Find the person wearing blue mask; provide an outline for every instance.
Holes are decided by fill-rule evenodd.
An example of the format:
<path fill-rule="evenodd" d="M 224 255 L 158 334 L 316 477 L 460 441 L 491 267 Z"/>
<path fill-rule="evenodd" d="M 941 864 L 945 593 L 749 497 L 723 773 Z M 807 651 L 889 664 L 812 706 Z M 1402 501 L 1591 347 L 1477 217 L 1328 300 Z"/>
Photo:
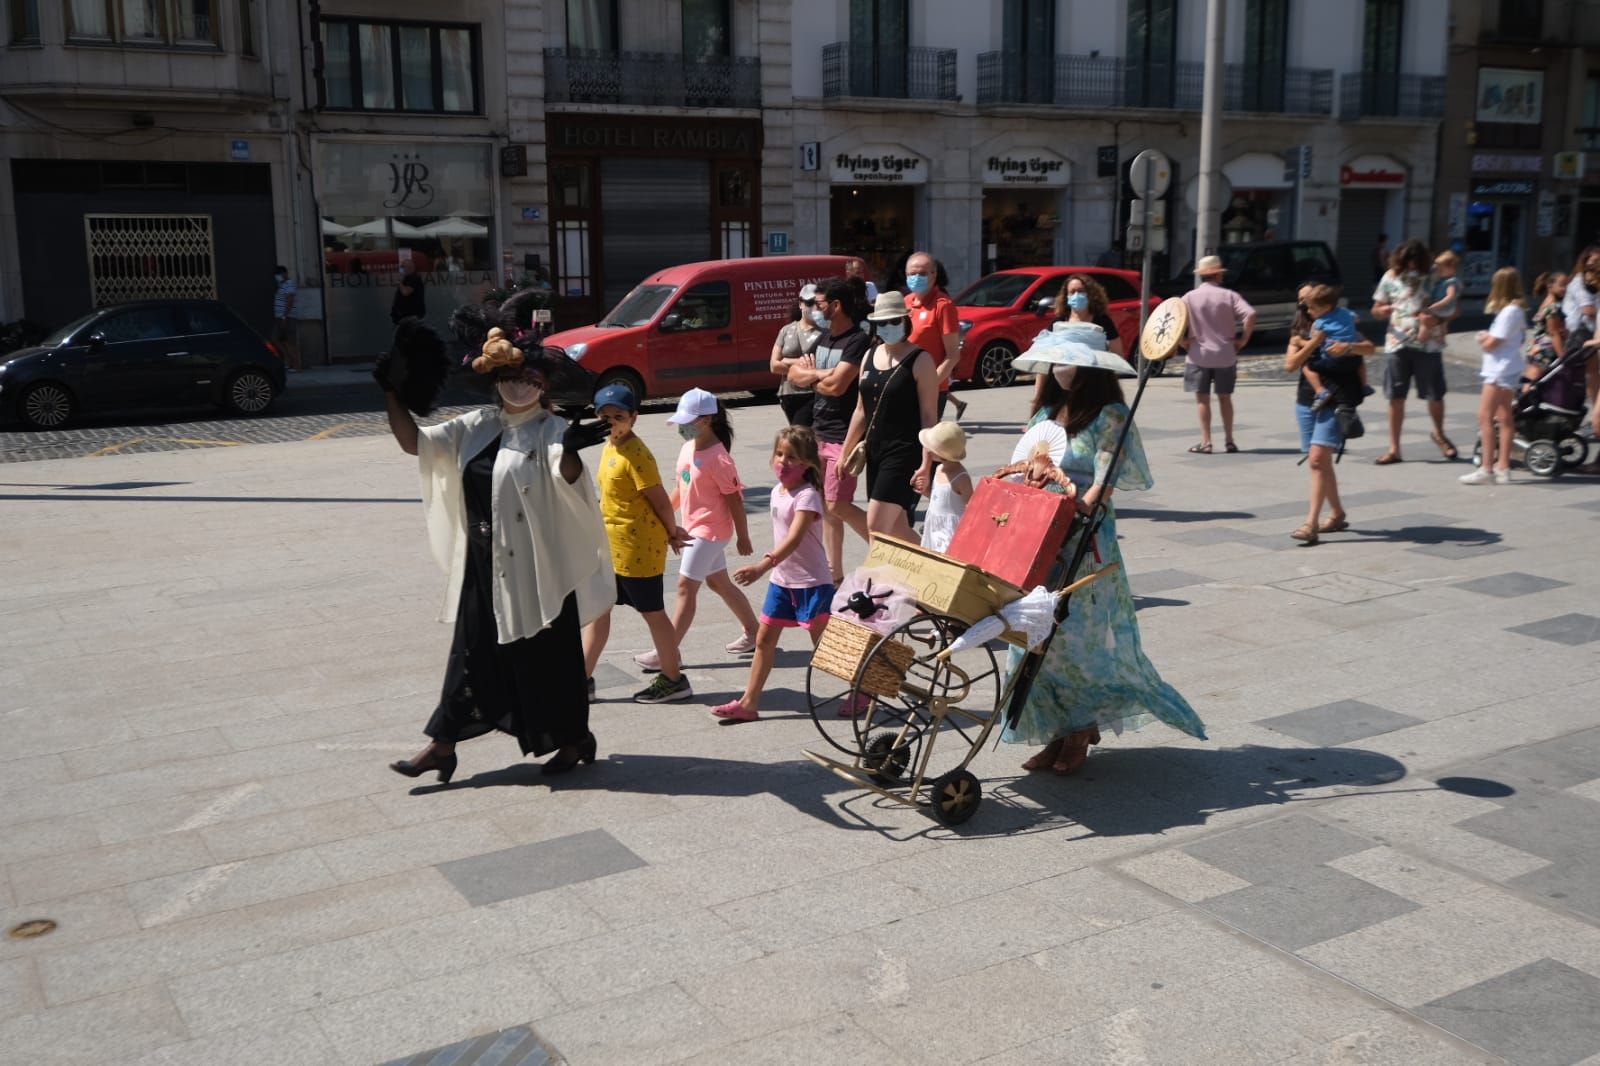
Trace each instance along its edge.
<path fill-rule="evenodd" d="M 939 386 L 937 413 L 942 420 L 950 396 L 951 377 L 959 359 L 960 342 L 959 315 L 956 305 L 939 283 L 939 264 L 928 252 L 917 251 L 908 259 L 906 267 L 906 306 L 910 312 L 910 339 L 913 344 L 932 355 L 936 361 Z M 966 405 L 957 400 L 958 418 Z"/>
<path fill-rule="evenodd" d="M 1054 317 L 1056 322 L 1091 323 L 1100 327 L 1104 333 L 1107 351 L 1125 359 L 1125 352 L 1118 328 L 1109 314 L 1109 299 L 1104 287 L 1090 276 L 1083 274 L 1071 274 L 1064 282 L 1055 302 Z M 1045 382 L 1042 375 L 1035 378 L 1035 390 L 1031 410 L 1036 412 L 1044 402 Z"/>

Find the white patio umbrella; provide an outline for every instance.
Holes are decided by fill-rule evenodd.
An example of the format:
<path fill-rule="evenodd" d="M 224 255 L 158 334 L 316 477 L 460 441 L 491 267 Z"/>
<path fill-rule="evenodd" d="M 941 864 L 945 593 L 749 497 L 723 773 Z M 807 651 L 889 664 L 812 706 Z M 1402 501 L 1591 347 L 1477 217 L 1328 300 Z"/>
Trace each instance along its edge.
<path fill-rule="evenodd" d="M 349 235 L 350 231 L 348 227 L 338 224 L 327 218 L 321 218 L 321 231 L 323 236 L 340 237 Z"/>
<path fill-rule="evenodd" d="M 459 217 L 447 217 L 420 227 L 420 231 L 423 235 L 437 237 L 481 238 L 488 235 L 487 227 Z"/>
<path fill-rule="evenodd" d="M 421 229 L 396 219 L 376 218 L 351 228 L 347 231 L 350 235 L 373 236 L 388 236 L 392 230 L 393 237 L 400 238 L 419 239 L 428 236 Z"/>

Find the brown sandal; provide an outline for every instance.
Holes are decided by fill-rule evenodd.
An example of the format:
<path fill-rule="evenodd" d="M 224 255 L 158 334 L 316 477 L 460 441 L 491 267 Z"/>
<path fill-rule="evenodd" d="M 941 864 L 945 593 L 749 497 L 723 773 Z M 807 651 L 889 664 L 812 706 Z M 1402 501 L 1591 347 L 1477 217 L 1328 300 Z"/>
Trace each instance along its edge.
<path fill-rule="evenodd" d="M 1454 461 L 1459 458 L 1459 452 L 1449 438 L 1440 433 L 1431 433 L 1431 439 L 1439 448 L 1442 454 L 1447 460 Z"/>
<path fill-rule="evenodd" d="M 1313 527 L 1308 523 L 1297 528 L 1290 533 L 1291 538 L 1301 541 L 1304 546 L 1314 546 L 1318 543 L 1319 535 L 1317 528 Z"/>
<path fill-rule="evenodd" d="M 1379 456 L 1375 460 L 1375 465 L 1389 465 L 1399 463 L 1403 461 L 1400 455 L 1395 452 L 1391 451 Z"/>
<path fill-rule="evenodd" d="M 1319 533 L 1332 533 L 1346 531 L 1349 527 L 1348 515 L 1341 515 L 1337 518 L 1331 517 L 1317 526 Z"/>

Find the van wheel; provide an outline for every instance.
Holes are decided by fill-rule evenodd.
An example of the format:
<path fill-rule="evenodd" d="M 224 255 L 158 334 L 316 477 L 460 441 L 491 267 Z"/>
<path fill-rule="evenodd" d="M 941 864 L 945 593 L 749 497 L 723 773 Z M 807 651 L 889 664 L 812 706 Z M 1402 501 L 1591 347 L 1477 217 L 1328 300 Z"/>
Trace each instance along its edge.
<path fill-rule="evenodd" d="M 629 369 L 620 367 L 607 370 L 599 376 L 596 387 L 596 391 L 612 385 L 622 385 L 628 388 L 640 403 L 646 399 L 643 380 L 640 375 Z"/>
<path fill-rule="evenodd" d="M 988 345 L 980 352 L 975 365 L 973 380 L 982 387 L 992 388 L 1009 386 L 1016 381 L 1016 373 L 1011 364 L 1018 353 L 1010 344 L 1002 341 L 996 341 Z"/>

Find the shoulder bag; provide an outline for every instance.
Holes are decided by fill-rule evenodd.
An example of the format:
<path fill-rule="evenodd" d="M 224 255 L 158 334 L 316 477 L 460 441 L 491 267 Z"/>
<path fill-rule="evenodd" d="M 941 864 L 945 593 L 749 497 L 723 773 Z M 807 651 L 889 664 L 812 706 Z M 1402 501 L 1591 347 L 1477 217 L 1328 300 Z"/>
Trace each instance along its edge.
<path fill-rule="evenodd" d="M 840 460 L 840 467 L 848 477 L 858 477 L 866 468 L 868 460 L 867 440 L 884 405 L 881 396 L 861 440 Z M 895 374 L 903 367 L 914 362 L 924 351 L 916 347 L 912 353 L 898 363 L 889 373 L 889 379 L 884 385 L 885 397 Z M 868 361 L 875 360 L 876 348 L 863 361 L 864 370 L 868 365 Z"/>

